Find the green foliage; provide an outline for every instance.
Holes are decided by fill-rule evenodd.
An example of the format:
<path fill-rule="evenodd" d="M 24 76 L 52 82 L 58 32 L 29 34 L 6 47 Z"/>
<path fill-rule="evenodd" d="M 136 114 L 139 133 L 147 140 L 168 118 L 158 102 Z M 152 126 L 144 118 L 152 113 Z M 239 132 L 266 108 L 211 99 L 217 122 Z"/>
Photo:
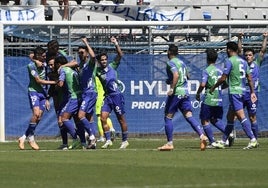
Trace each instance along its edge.
<path fill-rule="evenodd" d="M 155 149 L 165 143 L 165 140 L 153 139 L 129 139 L 130 145 L 126 150 L 118 150 L 120 141 L 116 140 L 114 145 L 110 149 L 104 150 L 100 149 L 83 151 L 83 150 L 60 151 L 55 149 L 60 145 L 60 141 L 38 141 L 41 151 L 34 151 L 27 146 L 25 151 L 20 151 L 17 146 L 17 142 L 0 143 L 0 167 L 1 187 L 10 188 L 27 188 L 31 187 L 46 188 L 78 188 L 83 187 L 116 188 L 124 187 L 137 188 L 144 187 L 149 188 L 162 187 L 167 188 L 196 187 L 201 188 L 206 187 L 226 187 L 239 188 L 243 187 L 247 188 L 251 187 L 258 188 L 268 187 L 268 182 L 267 178 L 268 170 L 267 160 L 268 146 L 267 139 L 260 139 L 260 148 L 252 150 L 243 150 L 242 148 L 247 145 L 248 140 L 244 139 L 237 139 L 233 147 L 224 149 L 209 149 L 200 152 L 198 139 L 179 139 L 174 142 L 175 150 L 167 152 L 160 152 Z M 97 146 L 100 148 L 101 144 Z"/>

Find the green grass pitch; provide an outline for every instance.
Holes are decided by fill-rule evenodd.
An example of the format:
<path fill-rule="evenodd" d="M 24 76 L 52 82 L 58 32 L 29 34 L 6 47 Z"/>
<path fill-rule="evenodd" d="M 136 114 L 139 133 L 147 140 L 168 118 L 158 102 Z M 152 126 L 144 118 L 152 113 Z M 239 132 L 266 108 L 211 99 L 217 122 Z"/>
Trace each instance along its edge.
<path fill-rule="evenodd" d="M 7 188 L 29 188 L 33 187 L 42 188 L 87 188 L 89 187 L 100 188 L 196 188 L 263 188 L 268 187 L 268 142 L 267 138 L 260 138 L 260 148 L 249 150 L 241 149 L 248 144 L 248 139 L 237 139 L 233 147 L 224 149 L 208 149 L 200 152 L 198 139 L 177 139 L 174 141 L 175 151 L 161 152 L 155 149 L 165 143 L 165 139 L 139 139 L 129 138 L 130 146 L 124 150 L 118 150 L 120 143 L 120 139 L 116 140 L 114 144 L 110 149 L 104 150 L 100 149 L 100 143 L 96 150 L 89 150 L 85 151 L 81 150 L 61 151 L 55 149 L 60 145 L 60 141 L 38 141 L 41 151 L 34 151 L 26 144 L 26 150 L 22 151 L 18 149 L 17 142 L 10 142 L 0 143 L 0 187 Z"/>

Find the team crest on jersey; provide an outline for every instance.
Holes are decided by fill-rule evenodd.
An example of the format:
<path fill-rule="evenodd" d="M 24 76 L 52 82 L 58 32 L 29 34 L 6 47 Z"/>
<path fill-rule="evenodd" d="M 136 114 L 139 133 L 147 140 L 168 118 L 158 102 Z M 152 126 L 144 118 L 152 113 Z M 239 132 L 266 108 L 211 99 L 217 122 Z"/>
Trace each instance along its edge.
<path fill-rule="evenodd" d="M 31 75 L 33 75 L 33 77 L 36 73 L 35 69 L 34 71 L 33 69 L 31 72 Z"/>

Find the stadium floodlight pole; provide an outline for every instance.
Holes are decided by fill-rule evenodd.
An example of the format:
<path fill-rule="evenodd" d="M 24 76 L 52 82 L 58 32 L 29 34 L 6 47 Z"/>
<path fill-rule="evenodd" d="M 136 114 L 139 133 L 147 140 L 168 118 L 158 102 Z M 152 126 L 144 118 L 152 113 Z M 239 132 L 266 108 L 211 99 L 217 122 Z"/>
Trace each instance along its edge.
<path fill-rule="evenodd" d="M 4 142 L 5 140 L 5 101 L 4 80 L 4 47 L 0 48 L 0 142 Z M 4 44 L 4 35 L 3 30 L 4 32 L 4 27 L 2 23 L 0 21 L 0 44 Z"/>

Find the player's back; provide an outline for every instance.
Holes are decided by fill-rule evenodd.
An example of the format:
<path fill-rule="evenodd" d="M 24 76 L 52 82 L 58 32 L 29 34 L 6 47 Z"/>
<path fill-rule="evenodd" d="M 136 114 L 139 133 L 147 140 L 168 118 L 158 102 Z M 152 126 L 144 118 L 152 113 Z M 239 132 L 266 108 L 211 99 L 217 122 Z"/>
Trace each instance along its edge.
<path fill-rule="evenodd" d="M 233 56 L 229 58 L 230 63 L 231 61 L 232 67 L 232 68 L 229 75 L 229 92 L 232 94 L 242 94 L 245 92 L 246 88 L 247 78 L 246 76 L 249 72 L 249 68 L 246 61 L 240 57 L 238 56 Z"/>
<path fill-rule="evenodd" d="M 204 103 L 211 106 L 222 106 L 222 97 L 221 86 L 218 87 L 220 88 L 216 88 L 213 93 L 211 93 L 209 92 L 211 87 L 216 84 L 217 81 L 220 76 L 221 78 L 222 72 L 223 71 L 216 66 L 214 65 L 209 65 L 205 70 L 206 73 L 208 78 L 207 79 L 206 87 L 205 98 Z"/>
<path fill-rule="evenodd" d="M 80 86 L 79 82 L 78 73 L 71 68 L 69 67 L 63 67 L 61 71 L 63 71 L 65 75 L 65 83 L 66 89 L 69 95 L 69 97 L 74 98 L 79 98 L 81 93 Z"/>

